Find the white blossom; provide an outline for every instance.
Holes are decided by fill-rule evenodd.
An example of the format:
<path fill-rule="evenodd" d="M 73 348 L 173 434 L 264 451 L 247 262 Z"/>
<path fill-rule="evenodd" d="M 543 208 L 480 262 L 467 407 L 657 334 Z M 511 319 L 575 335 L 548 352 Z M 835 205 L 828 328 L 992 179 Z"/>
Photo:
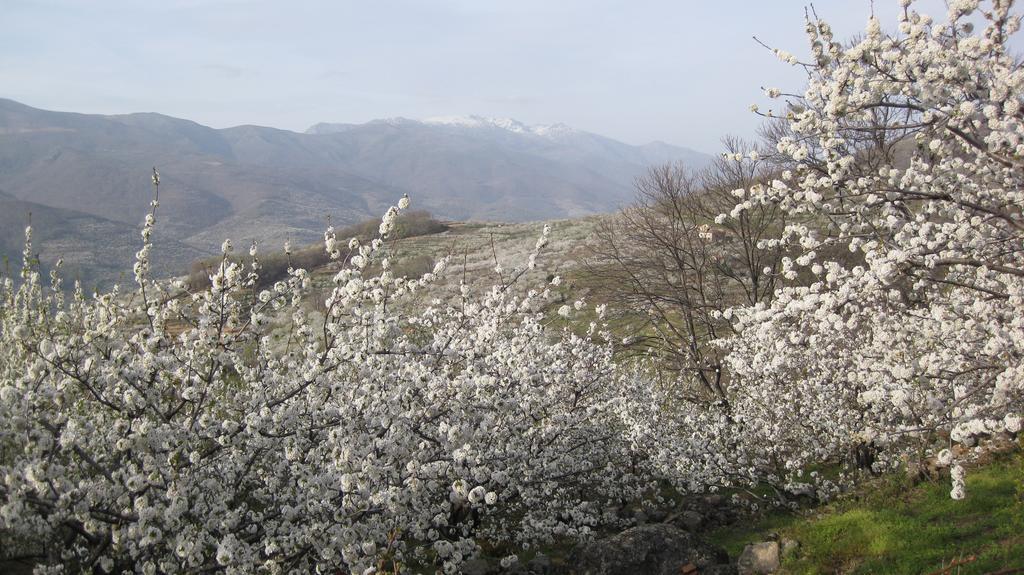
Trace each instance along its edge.
<path fill-rule="evenodd" d="M 331 313 L 311 314 L 305 302 L 316 296 L 307 270 L 295 269 L 267 290 L 256 290 L 258 274 L 225 257 L 211 275 L 212 288 L 194 294 L 149 280 L 142 264 L 137 294 L 61 295 L 42 286 L 28 246 L 22 282 L 0 281 L 0 444 L 17 447 L 0 460 L 0 522 L 6 535 L 65 550 L 54 562 L 74 570 L 93 560 L 102 566 L 132 565 L 145 572 L 271 572 L 283 568 L 306 572 L 364 572 L 395 551 L 438 563 L 455 573 L 484 538 L 515 549 L 547 542 L 560 535 L 584 536 L 584 525 L 620 522 L 604 512 L 620 500 L 637 498 L 646 484 L 633 470 L 629 442 L 609 430 L 619 428 L 618 391 L 608 334 L 582 337 L 545 321 L 543 284 L 531 290 L 456 288 L 456 303 L 423 302 L 389 271 L 397 258 L 381 240 L 354 247 L 324 298 Z M 459 519 L 452 506 L 472 505 L 480 520 Z M 424 285 L 447 271 L 443 260 L 416 283 Z M 139 262 L 149 261 L 149 231 Z M 171 318 L 185 327 L 168 331 Z M 380 274 L 366 272 L 380 262 Z"/>

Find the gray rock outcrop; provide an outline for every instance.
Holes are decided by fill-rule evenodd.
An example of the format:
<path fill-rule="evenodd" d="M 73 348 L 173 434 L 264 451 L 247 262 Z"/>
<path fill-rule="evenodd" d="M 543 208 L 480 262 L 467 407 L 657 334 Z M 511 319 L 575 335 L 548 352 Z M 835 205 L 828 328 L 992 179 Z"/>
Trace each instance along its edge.
<path fill-rule="evenodd" d="M 767 541 L 760 543 L 750 544 L 745 547 L 737 562 L 738 571 L 740 575 L 768 575 L 776 572 L 779 568 L 781 563 L 780 550 L 780 545 L 778 541 Z"/>
<path fill-rule="evenodd" d="M 632 528 L 613 536 L 577 546 L 569 558 L 569 572 L 575 575 L 679 575 L 695 567 L 699 573 L 713 572 L 718 573 L 728 573 L 728 557 L 724 550 L 706 542 L 693 534 L 668 524 L 650 524 Z"/>

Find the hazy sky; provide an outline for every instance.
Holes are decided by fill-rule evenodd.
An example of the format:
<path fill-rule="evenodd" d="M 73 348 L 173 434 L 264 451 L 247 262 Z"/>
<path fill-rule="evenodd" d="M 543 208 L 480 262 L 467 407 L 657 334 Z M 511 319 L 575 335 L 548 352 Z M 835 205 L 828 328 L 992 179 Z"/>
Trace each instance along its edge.
<path fill-rule="evenodd" d="M 803 76 L 751 40 L 753 36 L 799 55 L 807 52 L 802 19 L 808 0 L 432 0 L 305 1 L 301 0 L 126 0 L 122 1 L 4 0 L 0 22 L 0 95 L 40 108 L 93 113 L 160 112 L 217 127 L 251 123 L 301 131 L 316 122 L 362 122 L 376 118 L 475 114 L 515 118 L 531 124 L 560 122 L 634 143 L 660 140 L 714 153 L 723 134 L 753 136 L 759 121 L 748 109 L 751 103 L 765 104 L 760 86 L 800 89 Z M 870 0 L 816 0 L 814 6 L 843 38 L 862 30 L 870 11 Z M 875 9 L 888 29 L 894 28 L 898 0 L 875 0 Z M 924 0 L 918 8 L 939 17 L 946 11 L 942 0 Z"/>

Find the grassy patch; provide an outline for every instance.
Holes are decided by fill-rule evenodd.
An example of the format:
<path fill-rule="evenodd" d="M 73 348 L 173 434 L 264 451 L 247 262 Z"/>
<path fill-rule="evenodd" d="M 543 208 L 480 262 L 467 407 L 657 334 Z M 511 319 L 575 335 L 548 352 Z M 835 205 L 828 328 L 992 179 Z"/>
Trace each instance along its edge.
<path fill-rule="evenodd" d="M 1003 569 L 1024 567 L 1024 459 L 1019 450 L 983 467 L 969 470 L 967 478 L 968 497 L 960 502 L 949 499 L 949 480 L 943 479 L 912 486 L 894 476 L 874 482 L 848 497 L 803 516 L 781 512 L 769 515 L 740 527 L 724 528 L 710 534 L 710 538 L 736 556 L 746 543 L 756 541 L 767 532 L 774 532 L 801 542 L 800 552 L 784 563 L 784 572 L 811 574 L 838 573 L 934 573 L 956 560 L 964 562 L 953 574 L 989 573 Z"/>

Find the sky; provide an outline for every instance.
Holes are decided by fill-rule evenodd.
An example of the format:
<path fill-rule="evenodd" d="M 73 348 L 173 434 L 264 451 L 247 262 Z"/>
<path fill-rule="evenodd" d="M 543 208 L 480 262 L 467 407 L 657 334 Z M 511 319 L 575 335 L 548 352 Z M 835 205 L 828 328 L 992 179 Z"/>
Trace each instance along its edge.
<path fill-rule="evenodd" d="M 802 89 L 803 72 L 782 62 L 752 38 L 799 55 L 808 53 L 803 21 L 808 0 L 234 0 L 4 0 L 0 26 L 0 95 L 38 108 L 88 113 L 158 112 L 221 128 L 247 123 L 301 131 L 318 122 L 359 123 L 379 118 L 472 115 L 514 118 L 529 124 L 563 123 L 635 144 L 662 141 L 711 153 L 719 151 L 723 135 L 753 138 L 761 120 L 749 111 L 750 104 L 770 107 L 760 88 Z M 862 31 L 872 8 L 871 0 L 816 0 L 813 7 L 843 39 Z M 874 0 L 874 9 L 887 29 L 895 28 L 898 0 Z M 941 18 L 946 9 L 942 0 L 918 0 L 918 10 Z"/>

